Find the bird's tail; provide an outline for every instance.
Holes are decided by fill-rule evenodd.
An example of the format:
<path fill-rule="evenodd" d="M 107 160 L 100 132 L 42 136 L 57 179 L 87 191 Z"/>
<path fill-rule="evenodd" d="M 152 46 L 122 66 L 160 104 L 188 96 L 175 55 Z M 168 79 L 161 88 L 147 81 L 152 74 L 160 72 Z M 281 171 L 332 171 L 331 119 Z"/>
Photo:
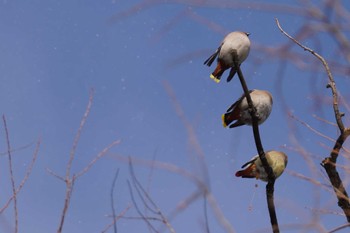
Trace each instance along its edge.
<path fill-rule="evenodd" d="M 217 66 L 214 71 L 210 76 L 210 78 L 214 80 L 215 82 L 219 83 L 222 75 L 224 73 L 225 69 L 222 68 L 224 67 L 222 67 L 220 62 L 218 62 Z"/>
<path fill-rule="evenodd" d="M 222 113 L 221 119 L 222 117 L 222 121 L 223 127 L 225 127 L 226 128 L 230 122 L 227 121 L 227 113 L 223 114 Z"/>
<path fill-rule="evenodd" d="M 246 168 L 247 169 L 237 171 L 235 174 L 236 177 L 249 178 L 257 178 L 257 176 L 254 171 L 254 164 L 251 165 Z"/>
<path fill-rule="evenodd" d="M 223 127 L 225 127 L 226 128 L 229 124 L 231 129 L 232 128 L 243 125 L 243 123 L 239 120 L 239 116 L 237 112 L 238 111 L 230 111 L 232 112 L 227 112 L 221 116 Z M 234 124 L 230 125 L 230 124 L 235 121 L 237 121 Z"/>
<path fill-rule="evenodd" d="M 220 76 L 215 76 L 215 75 L 213 72 L 210 76 L 211 80 L 212 79 L 217 83 L 221 82 L 220 81 L 221 76 L 220 78 Z"/>

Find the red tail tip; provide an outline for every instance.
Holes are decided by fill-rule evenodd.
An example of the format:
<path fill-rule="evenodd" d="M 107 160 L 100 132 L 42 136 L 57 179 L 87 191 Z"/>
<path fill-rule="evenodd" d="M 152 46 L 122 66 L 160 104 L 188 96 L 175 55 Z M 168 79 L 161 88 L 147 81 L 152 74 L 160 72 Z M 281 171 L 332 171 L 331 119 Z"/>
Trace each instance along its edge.
<path fill-rule="evenodd" d="M 242 171 L 237 171 L 235 174 L 236 177 L 241 177 L 242 175 Z"/>

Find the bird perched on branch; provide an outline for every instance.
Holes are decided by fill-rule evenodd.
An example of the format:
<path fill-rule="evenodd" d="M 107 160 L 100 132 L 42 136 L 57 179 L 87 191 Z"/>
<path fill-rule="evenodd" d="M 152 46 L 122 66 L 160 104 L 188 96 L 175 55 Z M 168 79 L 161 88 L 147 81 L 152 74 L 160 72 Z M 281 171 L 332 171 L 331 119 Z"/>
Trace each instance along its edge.
<path fill-rule="evenodd" d="M 249 53 L 250 49 L 250 41 L 248 37 L 249 33 L 237 31 L 228 34 L 224 39 L 221 44 L 215 52 L 203 63 L 210 67 L 218 55 L 217 65 L 214 71 L 210 76 L 214 81 L 218 83 L 222 75 L 227 69 L 231 68 L 230 73 L 227 79 L 227 83 L 232 79 L 237 71 L 234 64 L 234 57 L 236 53 L 239 66 L 247 57 Z"/>
<path fill-rule="evenodd" d="M 232 128 L 243 125 L 252 125 L 252 120 L 251 115 L 249 110 L 249 106 L 244 94 L 236 102 L 232 104 L 225 114 L 222 115 L 222 120 L 224 128 L 230 124 L 230 128 Z M 253 104 L 256 109 L 257 116 L 258 120 L 258 124 L 262 124 L 266 120 L 270 114 L 272 110 L 273 101 L 272 96 L 268 91 L 262 90 L 255 90 L 257 89 L 249 91 Z M 235 122 L 231 124 L 234 120 Z"/>
<path fill-rule="evenodd" d="M 236 177 L 249 178 L 254 178 L 259 179 L 263 181 L 268 181 L 268 176 L 265 170 L 259 157 L 259 155 L 256 155 L 248 162 L 242 166 L 243 170 L 236 172 Z M 288 162 L 288 158 L 286 154 L 282 152 L 272 150 L 270 151 L 265 152 L 266 157 L 269 164 L 272 169 L 276 179 L 281 175 L 286 167 Z"/>

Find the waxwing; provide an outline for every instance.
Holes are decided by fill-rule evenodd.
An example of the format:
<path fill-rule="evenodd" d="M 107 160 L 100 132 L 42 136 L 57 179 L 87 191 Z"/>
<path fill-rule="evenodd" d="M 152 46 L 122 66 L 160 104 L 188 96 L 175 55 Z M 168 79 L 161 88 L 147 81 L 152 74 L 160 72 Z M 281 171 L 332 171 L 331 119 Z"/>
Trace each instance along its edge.
<path fill-rule="evenodd" d="M 238 58 L 238 64 L 240 65 L 247 57 L 249 53 L 250 49 L 250 41 L 248 37 L 249 33 L 237 31 L 228 34 L 224 39 L 221 44 L 215 52 L 203 63 L 210 67 L 218 55 L 217 65 L 214 71 L 210 76 L 214 81 L 219 82 L 222 75 L 226 70 L 231 68 L 227 81 L 228 82 L 235 76 L 236 70 L 234 64 L 234 55 L 237 54 Z"/>
<path fill-rule="evenodd" d="M 242 166 L 243 170 L 236 172 L 236 177 L 249 178 L 254 178 L 259 179 L 266 182 L 268 181 L 268 176 L 265 170 L 259 157 L 259 155 L 256 155 L 248 162 Z M 286 167 L 288 162 L 288 158 L 286 154 L 282 152 L 272 150 L 265 152 L 265 153 L 267 160 L 273 171 L 276 178 L 276 179 L 282 174 Z"/>
<path fill-rule="evenodd" d="M 225 114 L 222 115 L 222 120 L 224 128 L 230 124 L 230 128 L 232 128 L 243 125 L 252 125 L 252 119 L 249 110 L 249 106 L 244 94 L 237 100 L 237 101 L 230 106 Z M 270 114 L 272 110 L 273 101 L 272 96 L 268 91 L 262 90 L 258 90 L 254 89 L 254 90 L 249 91 L 253 104 L 256 109 L 258 118 L 258 124 L 262 124 L 266 120 Z M 235 122 L 231 124 L 234 120 Z"/>

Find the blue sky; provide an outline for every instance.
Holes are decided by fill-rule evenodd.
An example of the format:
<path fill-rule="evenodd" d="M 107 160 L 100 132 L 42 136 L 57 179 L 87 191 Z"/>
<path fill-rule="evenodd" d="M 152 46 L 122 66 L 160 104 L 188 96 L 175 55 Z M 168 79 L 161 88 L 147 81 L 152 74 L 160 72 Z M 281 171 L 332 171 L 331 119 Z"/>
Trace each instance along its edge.
<path fill-rule="evenodd" d="M 251 127 L 228 129 L 222 127 L 220 116 L 242 93 L 238 79 L 217 84 L 208 77 L 213 69 L 203 65 L 204 60 L 215 50 L 226 33 L 236 30 L 249 31 L 252 44 L 250 55 L 242 66 L 249 88 L 270 90 L 274 97 L 274 108 L 269 118 L 260 128 L 264 148 L 284 151 L 289 157 L 288 169 L 328 184 L 320 163 L 328 154 L 333 143 L 316 135 L 286 115 L 286 108 L 299 118 L 332 138 L 336 138 L 338 129 L 314 118 L 313 113 L 334 123 L 334 118 L 330 102 L 330 90 L 326 89 L 327 78 L 324 72 L 311 72 L 299 69 L 290 61 L 286 62 L 283 76 L 279 72 L 281 58 L 261 52 L 261 48 L 275 48 L 289 42 L 278 29 L 275 23 L 276 16 L 286 31 L 294 35 L 305 21 L 298 15 L 245 8 L 215 7 L 209 1 L 201 6 L 171 1 L 143 8 L 128 16 L 117 19 L 118 14 L 140 3 L 139 1 L 32 1 L 28 2 L 2 1 L 0 5 L 0 66 L 1 74 L 0 99 L 1 113 L 6 115 L 12 149 L 35 142 L 39 137 L 43 140 L 32 175 L 18 196 L 19 232 L 53 232 L 57 230 L 64 199 L 65 184 L 46 172 L 47 167 L 60 175 L 64 175 L 72 143 L 88 101 L 90 88 L 94 89 L 93 105 L 79 144 L 71 173 L 79 172 L 104 148 L 114 140 L 121 139 L 121 144 L 116 146 L 85 175 L 77 179 L 63 232 L 99 232 L 111 222 L 110 189 L 115 171 L 120 169 L 115 192 L 115 209 L 118 214 L 132 204 L 127 184 L 130 179 L 127 163 L 119 160 L 118 156 L 131 156 L 137 159 L 162 161 L 199 174 L 196 170 L 198 161 L 193 160 L 194 150 L 190 143 L 186 128 L 176 111 L 165 85 L 170 86 L 194 132 L 205 157 L 211 190 L 221 210 L 237 232 L 269 232 L 270 228 L 265 196 L 265 184 L 259 181 L 235 178 L 234 173 L 256 153 Z M 312 208 L 340 212 L 333 192 L 328 188 L 320 188 L 285 172 L 276 182 L 275 194 L 278 219 L 281 226 L 290 224 L 309 223 L 316 219 L 328 230 L 346 222 L 344 217 L 331 214 L 313 213 Z M 157 168 L 135 164 L 135 172 L 141 183 L 148 188 L 153 199 L 167 216 L 183 200 L 196 190 L 196 186 L 185 177 Z M 176 232 L 204 232 L 203 199 L 198 199 L 171 221 Z M 347 64 L 334 41 L 324 33 L 319 33 L 314 40 L 302 41 L 310 47 L 318 47 L 325 58 Z M 13 153 L 15 180 L 18 185 L 31 159 L 33 146 Z M 2 188 L 0 203 L 4 203 L 11 194 L 7 157 L 3 155 L 0 176 Z M 148 232 L 146 225 L 140 220 L 121 219 L 118 223 L 118 232 Z M 12 205 L 0 218 L 0 232 L 12 232 L 14 220 Z M 337 87 L 346 100 L 349 96 L 349 79 L 335 72 Z M 294 151 L 298 143 L 309 153 L 316 170 L 312 173 L 302 156 Z M 224 232 L 210 207 L 208 213 L 211 232 Z M 312 60 L 313 58 L 294 45 L 292 50 Z M 298 63 L 307 68 L 312 67 L 308 59 Z M 5 137 L 0 141 L 1 151 L 6 151 Z M 125 216 L 138 216 L 132 207 Z M 298 8 L 298 2 L 288 1 L 289 6 Z M 339 162 L 345 166 L 349 161 L 341 157 Z M 344 119 L 345 124 L 350 123 L 347 114 Z M 350 178 L 345 172 L 341 171 L 342 176 Z M 341 110 L 347 112 L 345 106 L 341 104 Z"/>

